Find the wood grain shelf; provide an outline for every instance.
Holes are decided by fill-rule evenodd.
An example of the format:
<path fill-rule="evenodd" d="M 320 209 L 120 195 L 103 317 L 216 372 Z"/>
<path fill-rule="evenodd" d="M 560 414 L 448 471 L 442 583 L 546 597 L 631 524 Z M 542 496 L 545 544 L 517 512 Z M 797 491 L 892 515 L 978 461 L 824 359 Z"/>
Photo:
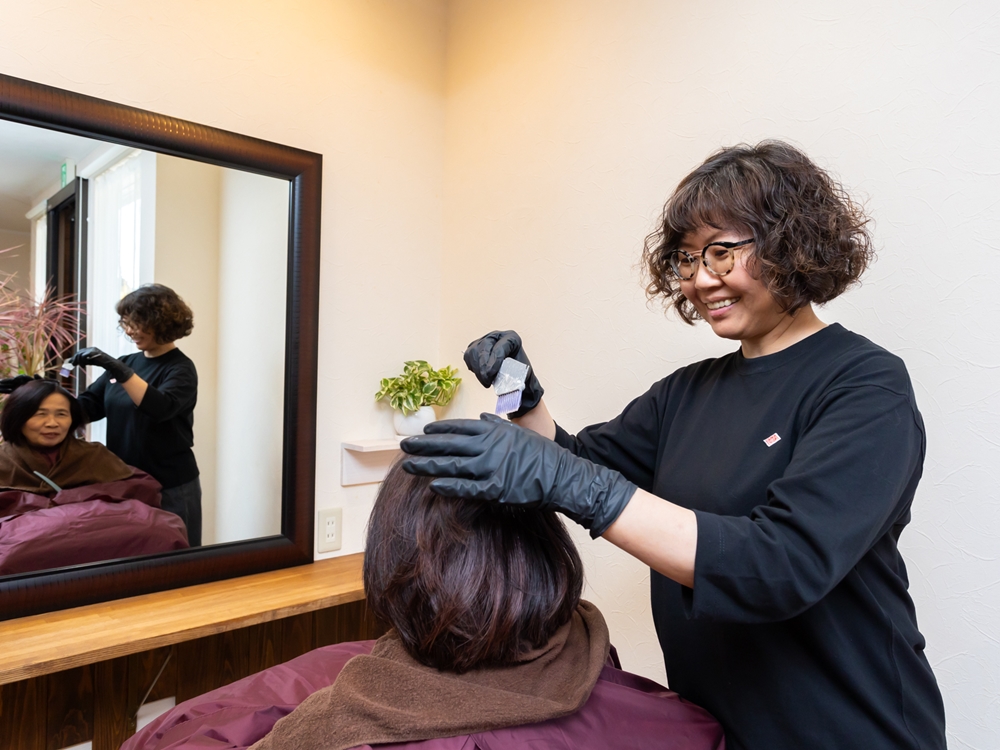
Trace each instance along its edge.
<path fill-rule="evenodd" d="M 361 570 L 364 555 L 360 553 L 316 562 L 312 564 L 249 576 L 0 622 L 0 685 L 237 629 L 364 599 Z"/>

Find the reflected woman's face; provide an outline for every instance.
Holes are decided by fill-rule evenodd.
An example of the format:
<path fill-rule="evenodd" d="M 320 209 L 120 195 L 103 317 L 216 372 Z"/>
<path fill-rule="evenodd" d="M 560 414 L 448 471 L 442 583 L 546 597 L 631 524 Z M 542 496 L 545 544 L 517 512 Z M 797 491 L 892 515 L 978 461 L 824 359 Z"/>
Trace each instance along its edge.
<path fill-rule="evenodd" d="M 26 421 L 22 429 L 22 433 L 29 445 L 35 448 L 52 448 L 62 443 L 68 435 L 72 422 L 69 400 L 64 395 L 57 393 L 52 393 L 43 400 L 34 415 Z"/>
<path fill-rule="evenodd" d="M 145 329 L 123 320 L 119 324 L 124 333 L 131 339 L 139 351 L 146 351 L 154 349 L 159 345 L 156 339 L 155 335 Z"/>

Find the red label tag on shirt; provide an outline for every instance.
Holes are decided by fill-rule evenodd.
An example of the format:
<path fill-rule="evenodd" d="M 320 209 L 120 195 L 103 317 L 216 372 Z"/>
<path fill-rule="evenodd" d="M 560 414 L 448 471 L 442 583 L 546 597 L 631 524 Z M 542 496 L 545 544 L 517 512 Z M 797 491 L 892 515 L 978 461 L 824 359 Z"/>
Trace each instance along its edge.
<path fill-rule="evenodd" d="M 782 439 L 776 432 L 770 436 L 764 439 L 763 441 L 767 447 L 771 447 Z"/>

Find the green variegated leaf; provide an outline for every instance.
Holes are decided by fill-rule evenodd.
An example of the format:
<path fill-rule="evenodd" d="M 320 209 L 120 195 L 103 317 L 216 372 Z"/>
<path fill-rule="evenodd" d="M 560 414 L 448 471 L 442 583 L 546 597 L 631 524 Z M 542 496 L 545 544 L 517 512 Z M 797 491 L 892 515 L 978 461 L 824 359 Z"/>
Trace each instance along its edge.
<path fill-rule="evenodd" d="M 388 399 L 391 406 L 405 414 L 415 412 L 423 405 L 447 405 L 453 397 L 461 380 L 457 377 L 458 370 L 448 365 L 435 371 L 426 360 L 412 360 L 404 362 L 403 371 L 399 376 L 392 378 L 382 378 L 375 399 L 379 400 Z"/>

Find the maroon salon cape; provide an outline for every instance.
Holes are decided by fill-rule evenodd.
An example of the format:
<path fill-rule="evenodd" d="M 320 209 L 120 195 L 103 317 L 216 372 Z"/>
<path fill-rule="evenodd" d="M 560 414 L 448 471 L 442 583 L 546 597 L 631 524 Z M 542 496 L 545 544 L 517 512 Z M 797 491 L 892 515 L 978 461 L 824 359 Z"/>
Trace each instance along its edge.
<path fill-rule="evenodd" d="M 0 575 L 30 572 L 92 562 L 184 549 L 189 546 L 184 522 L 176 515 L 160 509 L 160 484 L 147 473 L 137 470 L 129 479 L 86 485 L 60 491 L 51 497 L 19 490 L 0 490 Z"/>
<path fill-rule="evenodd" d="M 608 665 L 603 670 L 586 704 L 578 713 L 545 722 L 463 736 L 406 743 L 377 745 L 379 750 L 508 750 L 519 748 L 554 750 L 606 749 L 725 750 L 722 728 L 707 712 L 656 683 Z M 354 655 L 370 653 L 374 640 L 326 646 L 183 703 L 168 711 L 122 745 L 122 750 L 244 750 L 268 733 L 277 721 L 288 714 L 311 694 L 333 683 L 345 663 Z"/>

